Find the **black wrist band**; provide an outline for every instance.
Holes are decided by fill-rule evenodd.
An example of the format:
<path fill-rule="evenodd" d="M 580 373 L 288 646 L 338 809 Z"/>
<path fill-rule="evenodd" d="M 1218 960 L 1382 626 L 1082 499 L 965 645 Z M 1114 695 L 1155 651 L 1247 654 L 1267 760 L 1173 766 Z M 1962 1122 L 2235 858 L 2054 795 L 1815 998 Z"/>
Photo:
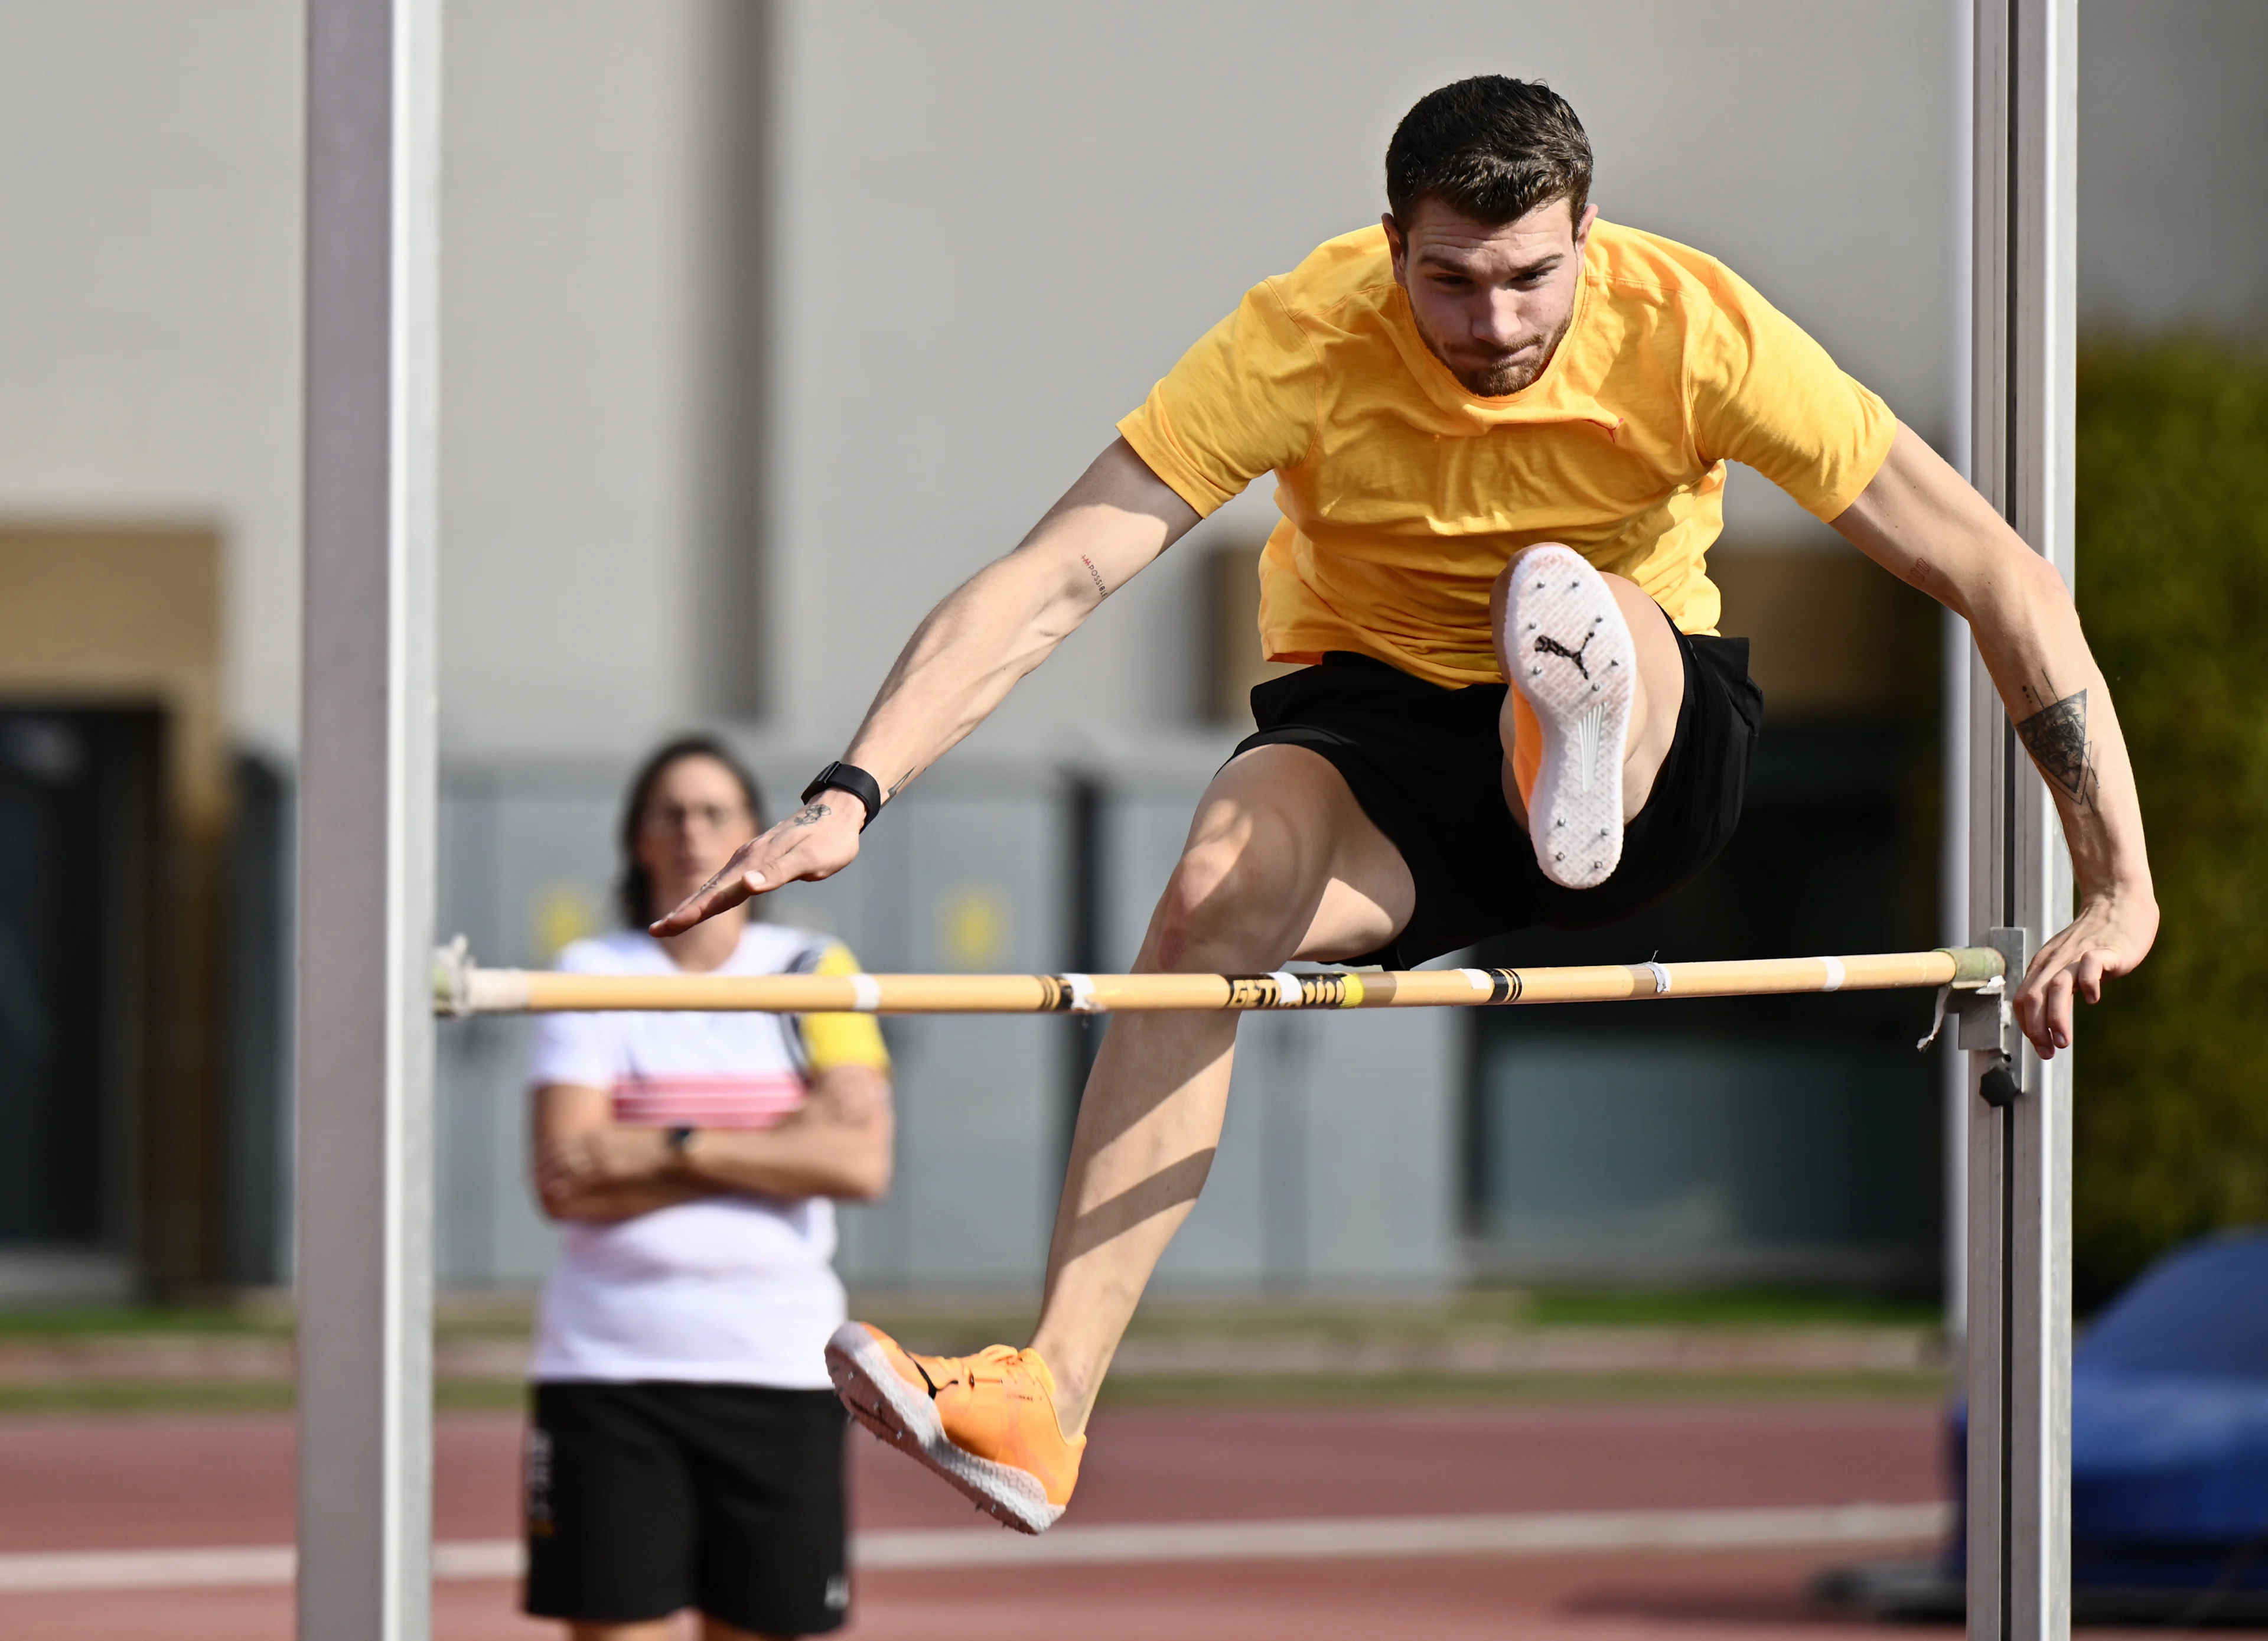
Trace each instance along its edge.
<path fill-rule="evenodd" d="M 836 761 L 822 769 L 804 790 L 800 799 L 807 804 L 819 793 L 829 788 L 840 790 L 857 798 L 865 810 L 865 817 L 861 825 L 862 832 L 879 813 L 884 804 L 880 787 L 875 777 L 861 768 Z"/>

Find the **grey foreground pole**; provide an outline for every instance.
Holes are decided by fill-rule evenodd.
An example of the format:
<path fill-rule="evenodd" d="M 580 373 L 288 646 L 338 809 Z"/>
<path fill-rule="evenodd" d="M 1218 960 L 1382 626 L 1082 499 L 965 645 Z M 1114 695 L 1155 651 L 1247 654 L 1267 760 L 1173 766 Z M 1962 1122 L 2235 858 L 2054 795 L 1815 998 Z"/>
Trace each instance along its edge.
<path fill-rule="evenodd" d="M 298 1634 L 309 1641 L 424 1641 L 430 1631 L 432 1028 L 430 1001 L 435 809 L 433 657 L 436 441 L 438 0 L 308 0 L 303 702 L 299 794 L 298 1302 Z"/>
<path fill-rule="evenodd" d="M 1950 262 L 1953 361 L 1947 408 L 1948 427 L 1941 452 L 1965 479 L 1974 479 L 1971 418 L 1974 366 L 1973 313 L 1977 269 L 1975 238 L 1975 20 L 1972 0 L 1955 0 L 1944 10 L 1954 61 L 1955 99 L 1953 188 L 1955 213 Z M 1972 644 L 1967 623 L 1948 608 L 1938 612 L 1940 639 L 1939 931 L 1946 945 L 1967 945 L 1974 931 L 1970 891 L 1971 802 L 1970 775 Z M 1974 1072 L 1955 1032 L 1942 1045 L 1940 1066 L 1941 1132 L 1944 1149 L 1941 1261 L 1943 1332 L 1955 1362 L 1964 1360 L 1967 1324 L 1968 1127 Z"/>
<path fill-rule="evenodd" d="M 2065 1641 L 2070 1628 L 2071 1061 L 2068 1050 L 2044 1064 L 2005 1025 L 1961 1040 L 1972 1051 L 1969 1107 L 1967 1590 L 1969 1634 L 1981 1641 Z M 2076 0 L 1975 0 L 1975 267 L 1972 428 L 1972 478 L 2025 540 L 2072 582 L 2075 344 Z M 2073 881 L 2057 811 L 2018 740 L 1980 660 L 1971 660 L 1971 910 L 1977 939 L 2027 958 L 2070 916 Z"/>

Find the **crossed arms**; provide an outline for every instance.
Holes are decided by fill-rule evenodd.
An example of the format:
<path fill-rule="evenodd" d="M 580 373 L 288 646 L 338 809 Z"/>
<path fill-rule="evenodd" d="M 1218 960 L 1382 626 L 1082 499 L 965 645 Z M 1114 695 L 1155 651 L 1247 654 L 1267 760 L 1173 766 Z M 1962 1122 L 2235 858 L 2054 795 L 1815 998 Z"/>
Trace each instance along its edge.
<path fill-rule="evenodd" d="M 876 1197 L 888 1188 L 893 1118 L 888 1078 L 874 1068 L 844 1063 L 817 1074 L 805 1104 L 768 1130 L 702 1129 L 682 1156 L 668 1147 L 665 1130 L 615 1124 L 610 1092 L 581 1085 L 548 1084 L 534 1093 L 534 1171 L 538 1196 L 547 1215 L 556 1218 L 608 1223 L 712 1195 L 747 1192 L 777 1196 Z"/>
<path fill-rule="evenodd" d="M 2014 1000 L 2020 1024 L 2043 1058 L 2071 1044 L 2074 993 L 2098 1001 L 2102 982 L 2132 970 L 2149 950 L 2158 924 L 2132 773 L 2109 695 L 2062 580 L 1929 445 L 1902 425 L 1881 470 L 1833 526 L 1871 559 L 1964 617 L 2024 742 L 2056 795 L 2082 901 L 2077 916 L 2037 954 Z M 1121 440 L 1114 440 L 1016 548 L 952 592 L 920 625 L 884 682 L 843 759 L 874 774 L 892 797 L 983 720 L 1106 597 L 1189 531 L 1198 516 Z M 856 857 L 862 811 L 857 800 L 830 790 L 740 850 L 718 877 L 654 927 L 666 936 L 784 882 L 828 878 Z"/>

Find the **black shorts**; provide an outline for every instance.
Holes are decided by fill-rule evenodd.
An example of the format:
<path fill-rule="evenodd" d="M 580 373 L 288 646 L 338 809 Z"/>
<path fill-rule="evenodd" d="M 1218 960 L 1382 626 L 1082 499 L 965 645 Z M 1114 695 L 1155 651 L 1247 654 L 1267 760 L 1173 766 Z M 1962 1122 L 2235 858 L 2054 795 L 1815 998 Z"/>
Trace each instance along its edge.
<path fill-rule="evenodd" d="M 1673 742 L 1646 806 L 1627 828 L 1619 866 L 1602 886 L 1578 892 L 1551 882 L 1536 865 L 1530 839 L 1504 803 L 1499 717 L 1507 686 L 1438 687 L 1363 654 L 1330 651 L 1320 664 L 1256 686 L 1250 695 L 1258 732 L 1238 745 L 1238 754 L 1271 743 L 1307 747 L 1334 764 L 1366 814 L 1398 849 L 1416 883 L 1416 904 L 1410 922 L 1392 943 L 1354 961 L 1404 968 L 1491 936 L 1532 926 L 1587 930 L 1618 922 L 1660 901 L 1696 876 L 1728 842 L 1740 815 L 1750 756 L 1762 719 L 1762 694 L 1747 674 L 1748 641 L 1679 634 L 1685 690 Z"/>
<path fill-rule="evenodd" d="M 586 1623 L 629 1623 L 660 1618 L 688 1607 L 743 1630 L 782 1637 L 831 1631 L 844 1623 L 849 1606 L 843 1475 L 845 1414 L 834 1392 L 706 1383 L 572 1383 L 535 1384 L 525 1474 L 528 1568 L 523 1609 L 531 1615 Z"/>

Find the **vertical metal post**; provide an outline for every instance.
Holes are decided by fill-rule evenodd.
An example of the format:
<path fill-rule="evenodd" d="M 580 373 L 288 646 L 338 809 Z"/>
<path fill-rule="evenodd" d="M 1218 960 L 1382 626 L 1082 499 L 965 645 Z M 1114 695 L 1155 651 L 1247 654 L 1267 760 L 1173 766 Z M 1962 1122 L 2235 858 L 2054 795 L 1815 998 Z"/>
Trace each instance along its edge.
<path fill-rule="evenodd" d="M 1977 271 L 1975 235 L 1974 42 L 1976 29 L 1973 0 L 1952 0 L 1944 10 L 1951 34 L 1955 121 L 1951 194 L 1954 202 L 1949 387 L 1944 453 L 1966 478 L 1973 478 L 1970 398 L 1974 379 L 1973 313 Z M 1974 928 L 1970 902 L 1971 644 L 1968 625 L 1950 610 L 1940 611 L 1941 821 L 1939 910 L 1940 937 L 1948 944 L 1970 944 Z M 1941 1211 L 1944 1333 L 1960 1362 L 1967 1326 L 1968 1107 L 1972 1097 L 1970 1064 L 1955 1040 L 1943 1046 L 1941 1076 L 1944 1197 Z"/>
<path fill-rule="evenodd" d="M 1941 622 L 1943 704 L 1940 725 L 1942 781 L 1940 916 L 1940 938 L 1949 944 L 1971 944 L 1974 924 L 1970 909 L 1971 716 L 1970 678 L 1971 644 L 1967 623 L 1946 611 Z M 1963 1361 L 1968 1321 L 1970 1114 L 1976 1071 L 1953 1033 L 1942 1045 L 1940 1083 L 1940 1130 L 1945 1151 L 1942 1178 L 1942 1327 L 1955 1361 Z"/>
<path fill-rule="evenodd" d="M 322 1641 L 422 1641 L 430 1632 L 432 1031 L 430 1002 L 435 799 L 433 614 L 436 441 L 438 0 L 309 0 L 305 421 L 305 556 L 298 947 L 298 1634 Z"/>
<path fill-rule="evenodd" d="M 1989 1641 L 2061 1641 L 2069 1635 L 2070 1054 L 2043 1064 L 2019 1041 L 2007 1043 L 2020 1095 L 1999 1108 L 1975 1096 L 1970 1102 L 1967 1552 L 1970 1635 Z M 2072 577 L 2075 258 L 2076 0 L 1976 0 L 1973 480 L 2029 543 Z M 2072 895 L 2069 864 L 2053 802 L 2021 748 L 1980 660 L 1971 667 L 1971 913 L 1977 931 L 2016 930 L 2030 952 L 2069 918 Z M 1999 1050 L 1972 1055 L 1972 1080 L 2001 1063 Z"/>

